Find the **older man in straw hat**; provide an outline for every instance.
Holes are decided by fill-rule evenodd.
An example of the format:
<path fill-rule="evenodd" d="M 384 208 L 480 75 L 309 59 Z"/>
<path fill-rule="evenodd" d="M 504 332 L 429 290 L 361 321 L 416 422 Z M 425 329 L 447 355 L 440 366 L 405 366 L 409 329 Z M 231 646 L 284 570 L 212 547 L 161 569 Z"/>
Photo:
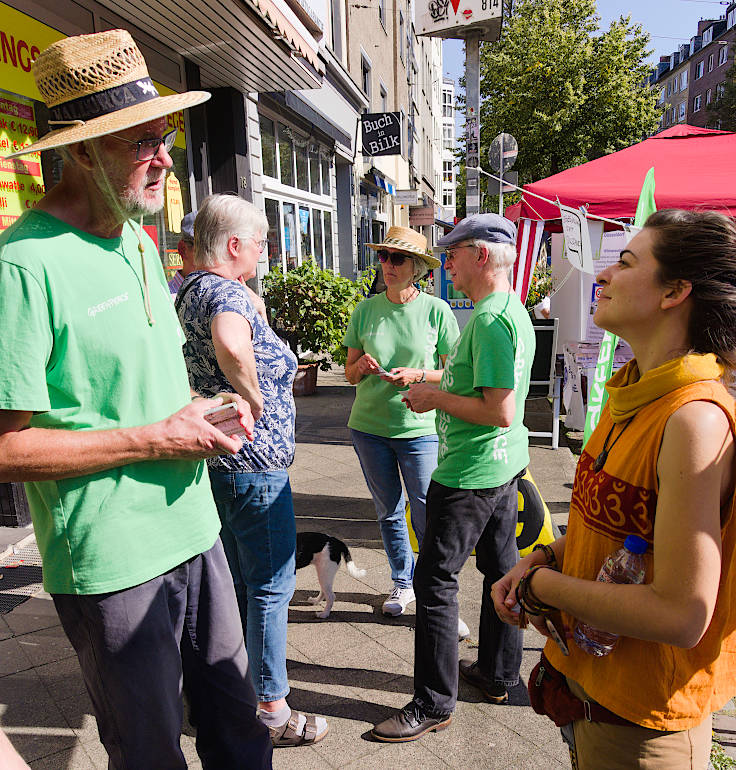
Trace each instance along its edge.
<path fill-rule="evenodd" d="M 519 627 L 503 624 L 495 613 L 490 596 L 491 585 L 516 563 L 517 480 L 528 464 L 528 433 L 522 422 L 535 344 L 530 318 L 509 285 L 508 271 L 515 259 L 515 227 L 510 221 L 493 213 L 467 217 L 438 242 L 446 248 L 446 266 L 455 287 L 470 297 L 476 308 L 447 360 L 439 387 L 424 383 L 411 385 L 405 399 L 415 413 L 437 409 L 438 461 L 427 495 L 426 530 L 414 577 L 417 608 L 414 674 L 414 698 L 407 706 L 374 728 L 373 735 L 381 741 L 406 742 L 449 725 L 456 704 L 458 680 L 457 637 L 457 575 L 475 547 L 478 567 L 484 577 L 477 662 L 460 661 L 460 672 L 494 704 L 508 700 L 507 688 L 518 684 L 522 649 Z"/>
<path fill-rule="evenodd" d="M 43 565 L 45 587 L 52 595 L 65 630 L 76 650 L 112 768 L 144 770 L 187 767 L 179 745 L 182 714 L 181 685 L 183 673 L 191 698 L 192 721 L 197 725 L 197 749 L 205 769 L 271 767 L 271 745 L 267 730 L 257 719 L 233 585 L 218 536 L 219 523 L 201 458 L 238 450 L 242 440 L 213 428 L 203 415 L 223 399 L 192 401 L 182 354 L 180 332 L 156 249 L 142 229 L 142 216 L 160 210 L 174 133 L 167 130 L 166 114 L 207 100 L 203 91 L 159 97 L 141 55 L 127 31 L 114 31 L 64 39 L 41 53 L 33 66 L 38 88 L 49 108 L 52 132 L 18 154 L 58 147 L 64 161 L 62 181 L 0 236 L 0 458 L 0 480 L 25 480 Z M 246 435 L 252 436 L 252 417 L 244 401 L 232 394 Z"/>

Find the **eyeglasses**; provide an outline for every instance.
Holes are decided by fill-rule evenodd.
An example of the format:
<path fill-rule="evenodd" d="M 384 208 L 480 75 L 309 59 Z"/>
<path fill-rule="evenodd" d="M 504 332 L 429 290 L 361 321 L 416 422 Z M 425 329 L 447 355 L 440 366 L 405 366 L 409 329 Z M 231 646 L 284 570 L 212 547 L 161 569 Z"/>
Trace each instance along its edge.
<path fill-rule="evenodd" d="M 446 260 L 454 260 L 457 254 L 460 249 L 468 248 L 472 248 L 475 246 L 472 244 L 463 244 L 459 245 L 455 245 L 454 247 L 446 249 Z"/>
<path fill-rule="evenodd" d="M 252 236 L 252 240 L 258 245 L 260 251 L 262 252 L 266 248 L 268 244 L 268 240 L 267 238 L 257 239 L 253 237 Z"/>
<path fill-rule="evenodd" d="M 390 260 L 392 265 L 397 267 L 403 265 L 405 261 L 410 258 L 408 255 L 389 251 L 385 249 L 377 250 L 377 259 L 383 264 Z"/>
<path fill-rule="evenodd" d="M 151 138 L 138 141 L 132 141 L 111 133 L 112 137 L 119 140 L 136 146 L 136 161 L 141 162 L 149 161 L 156 157 L 162 144 L 167 152 L 173 148 L 177 133 L 177 129 L 173 129 L 159 138 Z"/>

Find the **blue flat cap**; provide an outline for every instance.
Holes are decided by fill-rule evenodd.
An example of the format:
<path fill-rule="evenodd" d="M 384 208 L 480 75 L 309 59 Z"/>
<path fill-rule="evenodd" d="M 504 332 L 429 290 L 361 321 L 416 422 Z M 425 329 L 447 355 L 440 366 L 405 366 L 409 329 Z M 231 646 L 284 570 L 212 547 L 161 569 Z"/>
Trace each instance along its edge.
<path fill-rule="evenodd" d="M 187 214 L 182 218 L 180 227 L 182 235 L 186 236 L 192 239 L 194 238 L 194 223 L 196 216 L 196 210 Z"/>
<path fill-rule="evenodd" d="M 511 221 L 504 217 L 491 213 L 474 214 L 462 220 L 452 230 L 437 241 L 437 246 L 451 246 L 462 241 L 478 239 L 495 243 L 516 244 L 516 227 Z"/>

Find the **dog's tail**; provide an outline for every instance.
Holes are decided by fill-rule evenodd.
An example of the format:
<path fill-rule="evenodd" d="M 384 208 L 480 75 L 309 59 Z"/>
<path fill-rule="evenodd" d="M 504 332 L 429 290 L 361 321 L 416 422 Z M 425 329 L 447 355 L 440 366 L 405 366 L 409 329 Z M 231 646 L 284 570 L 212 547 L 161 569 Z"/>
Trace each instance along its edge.
<path fill-rule="evenodd" d="M 341 555 L 345 562 L 346 569 L 351 576 L 355 578 L 363 578 L 366 574 L 366 570 L 357 567 L 352 559 L 350 551 L 347 545 L 341 542 Z"/>

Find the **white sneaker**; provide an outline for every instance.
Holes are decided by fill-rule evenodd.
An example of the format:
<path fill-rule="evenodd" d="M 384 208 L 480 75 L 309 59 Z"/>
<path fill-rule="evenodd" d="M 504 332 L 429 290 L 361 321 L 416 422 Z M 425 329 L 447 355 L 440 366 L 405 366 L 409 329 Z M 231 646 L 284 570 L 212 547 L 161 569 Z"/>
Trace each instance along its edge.
<path fill-rule="evenodd" d="M 405 612 L 407 605 L 415 600 L 415 594 L 413 588 L 410 587 L 404 588 L 396 586 L 384 602 L 382 606 L 382 610 L 384 614 L 396 617 L 401 615 Z"/>
<path fill-rule="evenodd" d="M 462 619 L 463 618 L 458 618 L 458 634 L 459 642 L 468 637 L 469 637 L 470 633 L 469 627 L 467 625 Z"/>

